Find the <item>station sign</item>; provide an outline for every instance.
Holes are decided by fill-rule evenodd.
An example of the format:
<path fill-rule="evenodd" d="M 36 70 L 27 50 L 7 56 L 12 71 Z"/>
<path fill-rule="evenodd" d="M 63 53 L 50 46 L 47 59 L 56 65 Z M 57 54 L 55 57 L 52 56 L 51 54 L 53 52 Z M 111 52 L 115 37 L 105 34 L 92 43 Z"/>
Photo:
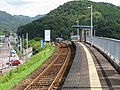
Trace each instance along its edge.
<path fill-rule="evenodd" d="M 50 41 L 50 30 L 45 30 L 45 41 Z"/>

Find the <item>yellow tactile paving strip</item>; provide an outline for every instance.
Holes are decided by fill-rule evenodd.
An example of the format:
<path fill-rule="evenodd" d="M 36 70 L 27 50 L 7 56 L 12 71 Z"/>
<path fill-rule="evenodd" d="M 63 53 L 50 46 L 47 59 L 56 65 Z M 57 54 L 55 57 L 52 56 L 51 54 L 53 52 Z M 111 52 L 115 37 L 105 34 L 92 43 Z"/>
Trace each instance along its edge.
<path fill-rule="evenodd" d="M 95 89 L 99 90 L 102 90 L 100 82 L 96 68 L 92 57 L 88 50 L 83 44 L 79 42 L 81 44 L 85 51 L 87 57 L 88 63 L 89 72 L 90 84 L 91 90 L 97 90 Z"/>

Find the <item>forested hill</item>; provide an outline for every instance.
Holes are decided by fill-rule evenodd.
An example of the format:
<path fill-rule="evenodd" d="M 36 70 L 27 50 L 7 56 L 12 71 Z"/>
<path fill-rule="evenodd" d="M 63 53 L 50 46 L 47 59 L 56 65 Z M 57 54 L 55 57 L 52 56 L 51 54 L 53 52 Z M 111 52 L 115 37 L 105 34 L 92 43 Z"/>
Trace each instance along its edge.
<path fill-rule="evenodd" d="M 52 34 L 52 38 L 60 37 L 61 36 L 64 38 L 69 38 L 72 31 L 75 33 L 76 31 L 76 29 L 73 29 L 72 26 L 73 25 L 77 23 L 75 22 L 79 20 L 80 25 L 90 25 L 90 9 L 87 8 L 88 6 L 93 5 L 93 20 L 94 28 L 96 31 L 96 35 L 100 36 L 109 37 L 120 39 L 120 7 L 107 3 L 98 3 L 85 0 L 80 1 L 82 2 L 78 1 L 72 1 L 64 4 L 53 10 L 44 17 L 40 19 L 36 20 L 31 23 L 28 24 L 24 26 L 19 27 L 18 31 L 18 35 L 25 34 L 27 31 L 29 34 L 29 38 L 31 38 L 31 39 L 36 37 L 43 38 L 44 32 L 44 30 L 48 30 L 47 29 L 51 30 Z"/>
<path fill-rule="evenodd" d="M 0 11 L 0 33 L 4 32 L 3 33 L 5 34 L 9 32 L 17 32 L 18 27 L 22 25 L 24 25 L 33 21 L 34 20 L 38 19 L 44 16 L 45 15 L 39 15 L 35 17 L 31 17 L 20 15 L 14 15 L 14 16 L 9 14 L 9 13 L 2 11 Z"/>

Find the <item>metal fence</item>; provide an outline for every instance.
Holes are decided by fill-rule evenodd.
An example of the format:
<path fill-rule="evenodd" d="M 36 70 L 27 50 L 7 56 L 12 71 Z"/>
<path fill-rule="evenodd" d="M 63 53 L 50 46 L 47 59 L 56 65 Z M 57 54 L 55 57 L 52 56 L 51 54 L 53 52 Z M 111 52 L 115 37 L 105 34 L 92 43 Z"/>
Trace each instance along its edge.
<path fill-rule="evenodd" d="M 120 40 L 110 38 L 100 37 L 93 37 L 93 45 L 100 49 L 101 50 L 110 57 L 118 63 L 120 64 Z M 85 40 L 89 43 L 91 43 L 91 38 L 89 37 L 85 38 L 88 40 Z"/>

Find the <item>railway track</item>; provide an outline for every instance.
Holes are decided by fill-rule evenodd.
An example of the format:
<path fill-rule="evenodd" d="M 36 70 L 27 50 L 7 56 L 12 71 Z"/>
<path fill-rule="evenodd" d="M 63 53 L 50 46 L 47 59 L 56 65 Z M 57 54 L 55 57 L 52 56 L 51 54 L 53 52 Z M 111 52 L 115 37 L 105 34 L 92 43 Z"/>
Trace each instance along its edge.
<path fill-rule="evenodd" d="M 52 89 L 56 90 L 58 87 L 61 80 L 62 76 L 65 71 L 66 68 L 69 61 L 70 55 L 70 49 L 68 45 L 64 43 L 61 43 L 59 44 L 60 50 L 59 54 L 53 59 L 55 60 L 51 60 L 53 61 L 44 69 L 42 73 L 37 76 L 37 78 L 36 78 L 28 85 L 23 89 L 25 90 L 54 90 Z"/>

